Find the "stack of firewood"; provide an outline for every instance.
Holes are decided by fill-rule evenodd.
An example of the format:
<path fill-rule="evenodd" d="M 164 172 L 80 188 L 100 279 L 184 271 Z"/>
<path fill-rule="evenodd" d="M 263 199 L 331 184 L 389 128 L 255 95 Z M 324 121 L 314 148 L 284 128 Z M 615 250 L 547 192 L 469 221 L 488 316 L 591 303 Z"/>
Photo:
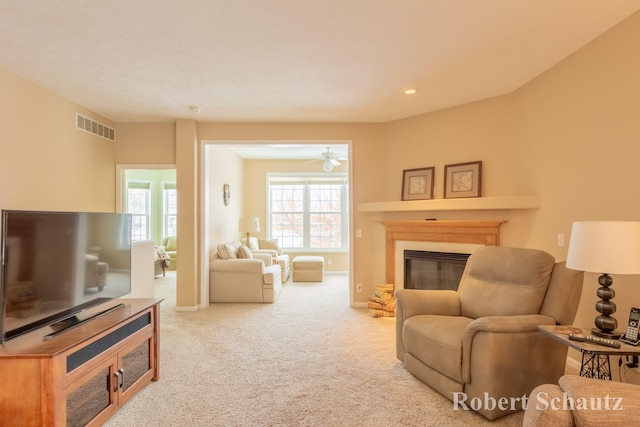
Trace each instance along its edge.
<path fill-rule="evenodd" d="M 375 318 L 384 317 L 395 317 L 396 300 L 393 294 L 394 284 L 381 284 L 375 286 L 374 294 L 369 297 L 368 306 L 371 316 Z"/>

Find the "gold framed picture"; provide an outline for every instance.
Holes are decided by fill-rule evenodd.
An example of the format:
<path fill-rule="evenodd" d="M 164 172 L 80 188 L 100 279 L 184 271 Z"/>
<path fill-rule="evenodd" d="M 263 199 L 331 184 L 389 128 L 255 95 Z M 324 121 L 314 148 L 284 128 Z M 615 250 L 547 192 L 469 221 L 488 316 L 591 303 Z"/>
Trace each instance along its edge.
<path fill-rule="evenodd" d="M 424 168 L 410 169 L 403 171 L 402 200 L 419 200 L 432 199 L 434 192 L 434 167 L 428 167 Z"/>
<path fill-rule="evenodd" d="M 481 197 L 482 169 L 482 161 L 471 162 L 445 165 L 444 188 L 444 198 L 454 198 L 477 197 Z"/>

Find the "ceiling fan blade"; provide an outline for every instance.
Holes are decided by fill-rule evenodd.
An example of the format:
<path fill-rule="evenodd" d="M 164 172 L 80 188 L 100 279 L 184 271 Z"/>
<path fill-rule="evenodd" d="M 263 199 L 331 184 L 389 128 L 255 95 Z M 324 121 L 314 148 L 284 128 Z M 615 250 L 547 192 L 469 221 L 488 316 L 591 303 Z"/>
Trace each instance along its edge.
<path fill-rule="evenodd" d="M 335 166 L 340 166 L 341 164 L 341 162 L 334 158 L 330 158 L 332 159 L 328 159 L 329 162 Z"/>
<path fill-rule="evenodd" d="M 309 160 L 302 163 L 304 164 L 308 164 L 324 160 L 325 159 L 312 159 L 314 160 Z"/>

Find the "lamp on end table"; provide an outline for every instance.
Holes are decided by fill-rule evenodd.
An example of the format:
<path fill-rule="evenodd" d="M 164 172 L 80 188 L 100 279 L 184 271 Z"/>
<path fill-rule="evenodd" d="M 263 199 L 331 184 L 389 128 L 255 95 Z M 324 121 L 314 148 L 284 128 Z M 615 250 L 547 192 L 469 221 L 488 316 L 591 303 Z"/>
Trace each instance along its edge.
<path fill-rule="evenodd" d="M 246 232 L 246 237 L 247 245 L 249 244 L 250 232 L 256 232 L 260 231 L 259 217 L 243 217 L 239 219 L 239 232 Z"/>
<path fill-rule="evenodd" d="M 618 339 L 622 334 L 616 331 L 617 321 L 612 315 L 616 310 L 616 305 L 611 300 L 615 297 L 615 292 L 611 287 L 613 280 L 609 274 L 635 275 L 640 273 L 640 222 L 634 221 L 583 221 L 573 223 L 566 263 L 567 268 L 589 272 L 601 273 L 597 282 L 602 286 L 597 290 L 597 294 L 600 299 L 596 304 L 596 310 L 601 314 L 595 318 L 595 327 L 591 330 L 594 335 L 611 339 Z"/>

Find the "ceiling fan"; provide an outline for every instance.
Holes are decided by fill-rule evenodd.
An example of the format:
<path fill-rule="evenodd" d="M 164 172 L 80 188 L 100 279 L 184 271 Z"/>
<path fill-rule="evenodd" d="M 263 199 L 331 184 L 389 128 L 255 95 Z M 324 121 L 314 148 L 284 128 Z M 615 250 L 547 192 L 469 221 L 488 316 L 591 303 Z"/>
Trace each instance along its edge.
<path fill-rule="evenodd" d="M 322 168 L 325 172 L 329 172 L 333 170 L 335 166 L 340 166 L 341 162 L 337 159 L 339 158 L 338 154 L 331 151 L 329 146 L 326 151 L 321 153 L 321 158 L 310 160 L 303 163 L 307 164 L 319 161 L 323 161 Z"/>

